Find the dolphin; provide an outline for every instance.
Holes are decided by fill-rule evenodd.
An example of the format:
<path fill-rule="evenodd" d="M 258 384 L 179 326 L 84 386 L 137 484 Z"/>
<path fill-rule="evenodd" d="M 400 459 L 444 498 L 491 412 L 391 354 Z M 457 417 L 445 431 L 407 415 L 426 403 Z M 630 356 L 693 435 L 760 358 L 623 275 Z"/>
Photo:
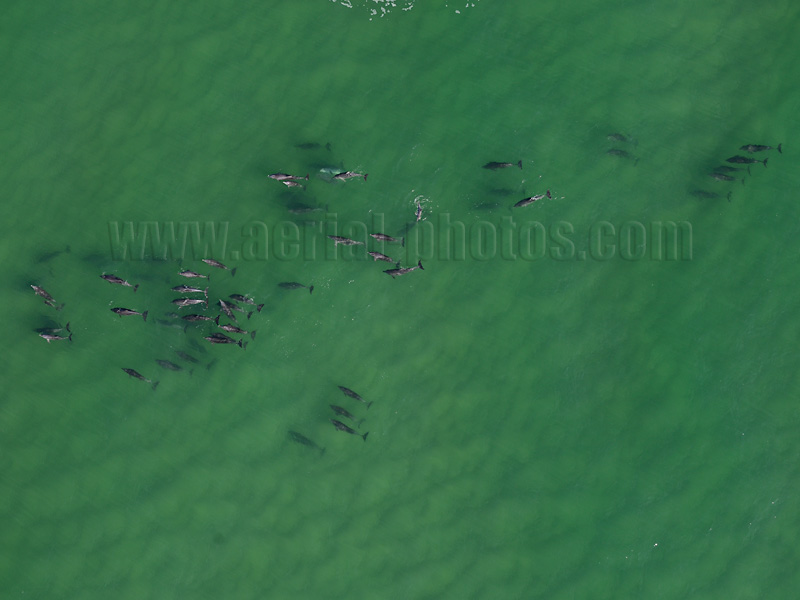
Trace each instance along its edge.
<path fill-rule="evenodd" d="M 316 443 L 305 436 L 297 432 L 289 430 L 288 433 L 291 439 L 295 442 L 309 447 L 315 449 L 319 450 L 321 455 L 324 455 L 325 449 L 321 447 Z"/>
<path fill-rule="evenodd" d="M 418 269 L 425 270 L 421 263 L 420 259 L 417 266 L 404 268 L 398 268 L 386 270 L 384 272 L 392 276 L 392 278 L 406 274 Z"/>
<path fill-rule="evenodd" d="M 109 309 L 113 312 L 120 316 L 132 316 L 137 315 L 141 316 L 145 322 L 149 311 L 139 312 L 135 311 L 131 309 L 119 307 Z"/>
<path fill-rule="evenodd" d="M 123 371 L 130 376 L 136 378 L 152 385 L 152 389 L 155 390 L 159 383 L 158 381 L 154 382 L 140 374 L 136 370 L 128 368 L 122 368 Z"/>
<path fill-rule="evenodd" d="M 517 163 L 503 162 L 490 162 L 485 164 L 482 168 L 491 170 L 495 170 L 517 166 L 520 169 L 522 169 L 522 162 L 520 159 Z"/>
<path fill-rule="evenodd" d="M 526 198 L 516 203 L 513 207 L 522 207 L 526 206 L 546 197 L 551 198 L 550 190 L 547 190 L 546 194 L 535 195 L 531 197 Z"/>
<path fill-rule="evenodd" d="M 347 396 L 355 399 L 367 405 L 368 410 L 373 402 L 367 402 L 358 394 L 352 390 L 346 387 L 342 386 L 337 387 Z"/>
<path fill-rule="evenodd" d="M 782 153 L 782 144 L 778 144 L 777 148 L 766 145 L 756 145 L 751 144 L 740 147 L 740 150 L 744 150 L 750 153 L 753 153 L 768 150 L 777 149 L 779 153 Z"/>
<path fill-rule="evenodd" d="M 347 433 L 360 436 L 365 442 L 369 432 L 364 433 L 363 435 L 358 433 L 354 430 L 346 425 L 335 419 L 330 419 L 330 422 L 334 425 L 337 430 L 346 432 Z"/>
<path fill-rule="evenodd" d="M 134 288 L 132 289 L 136 292 L 140 284 L 133 285 L 121 278 L 115 275 L 111 274 L 100 274 L 101 278 L 111 283 Z"/>

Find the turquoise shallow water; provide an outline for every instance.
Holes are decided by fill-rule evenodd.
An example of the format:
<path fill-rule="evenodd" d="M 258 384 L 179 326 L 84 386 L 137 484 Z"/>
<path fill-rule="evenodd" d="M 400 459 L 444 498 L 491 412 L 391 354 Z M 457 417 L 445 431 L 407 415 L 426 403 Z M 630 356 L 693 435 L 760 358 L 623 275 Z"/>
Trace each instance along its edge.
<path fill-rule="evenodd" d="M 0 485 L 0 592 L 3 597 L 162 598 L 348 597 L 385 598 L 782 598 L 798 587 L 797 313 L 797 114 L 797 8 L 787 0 L 766 6 L 740 2 L 699 10 L 696 3 L 580 2 L 391 3 L 345 2 L 109 6 L 92 2 L 9 6 L 0 39 L 7 90 L 0 99 L 3 289 L 7 311 L 2 372 Z M 246 349 L 205 346 L 198 328 L 184 334 L 165 318 L 181 266 L 211 274 L 211 299 L 249 293 L 266 306 L 241 326 L 258 330 Z M 114 260 L 110 223 L 227 223 L 227 239 L 208 251 L 238 270 L 235 278 L 199 263 L 200 250 L 176 260 Z M 365 239 L 360 222 L 406 238 L 406 247 L 370 245 L 412 266 L 421 258 L 425 268 L 392 281 L 358 249 L 333 248 L 325 232 Z M 715 182 L 706 174 L 745 143 L 785 144 L 760 155 L 743 182 Z M 691 226 L 691 255 L 655 261 L 652 233 L 669 220 Z M 332 429 L 331 402 L 365 419 L 366 442 Z M 282 256 L 274 238 L 280 223 L 294 223 L 302 235 L 300 257 Z M 177 360 L 176 349 L 202 358 L 194 373 L 162 371 L 154 359 Z M 70 321 L 74 341 L 46 343 L 31 330 Z M 265 177 L 275 171 L 310 175 L 306 190 L 286 189 Z M 521 256 L 526 222 L 545 244 L 539 258 Z M 325 182 L 325 168 L 369 172 L 368 181 Z M 271 236 L 265 261 L 247 236 L 263 223 Z M 66 307 L 54 312 L 32 295 L 29 284 L 40 284 Z M 326 449 L 324 455 L 290 441 L 286 431 L 299 431 Z M 136 293 L 100 280 L 109 271 L 141 285 Z M 155 392 L 119 371 L 131 367 L 160 382 Z M 147 321 L 111 314 L 113 305 L 151 311 Z M 515 201 L 550 189 L 552 197 L 509 212 Z M 524 169 L 481 170 L 487 161 L 519 161 Z M 348 385 L 374 404 L 368 409 L 335 389 Z M 277 288 L 281 280 L 315 284 L 314 293 Z M 463 224 L 465 256 L 445 242 L 459 239 Z M 611 132 L 622 132 L 636 141 L 613 143 Z M 717 199 L 697 199 L 693 189 L 718 193 Z M 644 232 L 631 246 L 618 233 Z M 611 148 L 626 149 L 629 160 L 605 154 Z M 327 211 L 290 214 L 300 204 Z M 417 201 L 424 219 L 411 228 Z"/>

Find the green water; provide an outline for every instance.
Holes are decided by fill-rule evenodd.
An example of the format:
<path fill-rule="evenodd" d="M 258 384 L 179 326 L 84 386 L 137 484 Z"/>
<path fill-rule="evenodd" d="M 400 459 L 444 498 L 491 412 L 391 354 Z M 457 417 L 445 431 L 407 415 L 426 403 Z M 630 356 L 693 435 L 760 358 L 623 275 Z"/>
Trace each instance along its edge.
<path fill-rule="evenodd" d="M 9 3 L 0 30 L 4 93 L 0 95 L 2 304 L 6 313 L 0 408 L 0 595 L 4 598 L 588 598 L 790 598 L 798 587 L 798 373 L 797 156 L 800 7 L 788 0 L 770 3 L 530 2 L 318 2 L 300 3 Z M 156 323 L 169 310 L 180 266 L 212 274 L 211 299 L 246 292 L 267 306 L 240 325 L 259 331 L 246 349 L 205 344 L 199 326 L 188 333 Z M 108 222 L 228 222 L 225 262 L 239 267 L 235 278 L 195 260 L 113 260 Z M 463 260 L 447 259 L 441 218 L 463 224 L 468 241 L 511 216 L 551 227 L 571 225 L 560 261 L 547 252 L 537 260 L 467 251 Z M 622 230 L 626 223 L 685 222 L 691 225 L 692 253 L 681 260 L 625 259 L 620 248 L 607 260 L 593 260 L 589 236 L 603 220 Z M 369 246 L 425 269 L 391 280 L 358 249 L 334 248 L 321 227 L 382 217 L 387 234 L 400 235 L 414 219 L 415 199 L 423 203 L 423 221 L 407 232 L 407 246 Z M 316 247 L 311 258 L 238 260 L 249 224 L 296 222 Z M 712 181 L 706 174 L 745 144 L 780 144 L 784 150 L 759 153 L 744 184 Z M 331 402 L 365 419 L 366 444 L 329 424 Z M 203 358 L 193 373 L 162 371 L 154 359 L 177 360 L 175 349 Z M 323 166 L 370 173 L 367 182 L 326 183 L 317 175 Z M 32 330 L 69 320 L 74 341 L 46 343 Z M 305 190 L 287 189 L 265 176 L 275 171 L 311 175 Z M 66 306 L 57 313 L 32 294 L 30 283 L 41 285 Z M 287 430 L 299 431 L 325 448 L 325 455 L 290 441 Z M 111 271 L 141 286 L 137 292 L 101 281 Z M 113 305 L 151 311 L 148 320 L 113 315 Z M 510 212 L 512 203 L 549 189 L 553 197 Z M 121 372 L 124 366 L 160 382 L 156 392 Z M 295 203 L 328 208 L 328 213 L 290 214 L 285 208 Z M 278 289 L 281 280 L 315 284 L 314 293 Z M 524 169 L 481 170 L 487 161 L 519 161 Z M 375 404 L 369 409 L 338 392 L 347 385 Z M 614 147 L 626 149 L 638 162 L 605 154 Z M 609 142 L 612 132 L 626 133 L 637 143 Z M 331 149 L 298 150 L 305 142 L 330 143 Z M 698 188 L 722 197 L 702 200 L 687 193 Z"/>

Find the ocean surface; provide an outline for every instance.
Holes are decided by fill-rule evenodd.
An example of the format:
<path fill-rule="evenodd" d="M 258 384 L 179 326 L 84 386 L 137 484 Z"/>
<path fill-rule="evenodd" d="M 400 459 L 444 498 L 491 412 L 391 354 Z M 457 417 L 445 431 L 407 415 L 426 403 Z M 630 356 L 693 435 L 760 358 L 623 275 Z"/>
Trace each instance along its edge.
<path fill-rule="evenodd" d="M 0 94 L 1 304 L 6 315 L 0 371 L 0 598 L 141 600 L 287 598 L 446 599 L 793 598 L 800 586 L 799 241 L 800 3 L 476 0 L 472 1 L 142 2 L 12 2 L 5 4 L 0 39 L 4 92 Z M 168 313 L 218 315 L 217 300 L 241 293 L 265 305 L 250 316 L 236 312 L 242 345 L 209 345 L 214 323 L 189 324 Z M 211 307 L 175 308 L 173 285 L 207 286 Z M 392 278 L 366 252 L 382 252 L 412 271 Z M 35 330 L 67 325 L 72 338 L 46 343 Z M 294 188 L 266 176 L 277 172 L 300 176 Z M 137 290 L 104 282 L 104 272 L 139 285 Z M 738 168 L 723 182 L 708 176 L 719 166 Z M 115 315 L 114 306 L 148 312 L 148 318 Z M 327 235 L 347 236 L 366 245 L 337 246 Z M 32 283 L 52 294 L 54 307 L 32 293 Z M 181 268 L 209 275 L 211 280 L 181 278 Z M 404 245 L 368 238 L 376 231 L 398 238 Z M 775 147 L 751 154 L 739 148 L 749 143 Z M 331 178 L 344 170 L 363 175 L 342 182 Z M 331 403 L 352 413 L 354 420 L 334 415 Z M 526 207 L 512 205 L 535 194 L 545 196 Z M 165 370 L 155 360 L 170 360 L 184 370 Z M 228 271 L 202 263 L 202 257 L 224 262 Z M 132 368 L 158 387 L 126 375 Z M 332 417 L 356 431 L 336 431 Z M 762 162 L 726 163 L 736 155 Z M 284 289 L 281 281 L 315 287 Z"/>

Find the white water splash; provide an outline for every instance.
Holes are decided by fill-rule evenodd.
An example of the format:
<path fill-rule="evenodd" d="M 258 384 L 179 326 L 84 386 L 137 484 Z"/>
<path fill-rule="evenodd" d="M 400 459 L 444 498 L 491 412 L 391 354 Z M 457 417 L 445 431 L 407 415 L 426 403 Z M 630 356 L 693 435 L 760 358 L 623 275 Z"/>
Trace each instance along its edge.
<path fill-rule="evenodd" d="M 368 9 L 370 16 L 370 20 L 378 16 L 382 18 L 390 14 L 398 8 L 402 11 L 410 11 L 414 6 L 415 0 L 329 0 L 332 2 L 348 8 L 354 8 L 354 3 L 356 7 Z M 474 0 L 465 4 L 464 8 L 474 8 L 479 0 Z M 461 14 L 461 9 L 455 9 L 456 14 Z M 444 3 L 445 8 L 449 7 L 449 3 Z"/>

